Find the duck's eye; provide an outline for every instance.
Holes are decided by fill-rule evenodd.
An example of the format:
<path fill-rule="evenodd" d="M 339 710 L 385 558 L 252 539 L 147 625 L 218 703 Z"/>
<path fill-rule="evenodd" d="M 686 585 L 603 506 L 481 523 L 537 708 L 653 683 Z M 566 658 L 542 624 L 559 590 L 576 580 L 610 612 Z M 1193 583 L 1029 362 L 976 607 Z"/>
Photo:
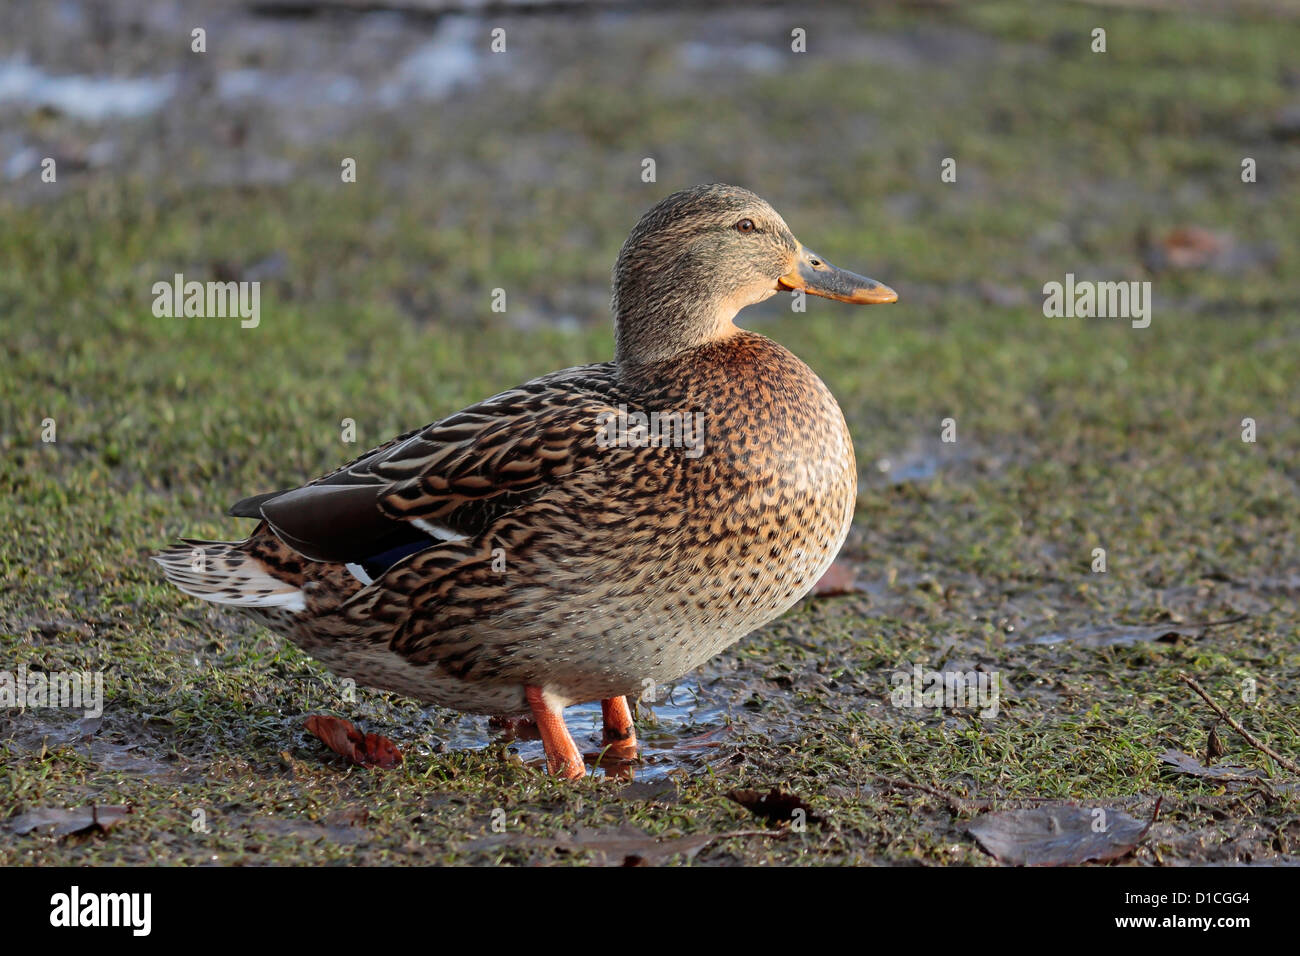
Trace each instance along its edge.
<path fill-rule="evenodd" d="M 756 227 L 752 219 L 746 218 L 739 221 L 735 227 L 740 233 L 751 233 L 755 231 Z"/>

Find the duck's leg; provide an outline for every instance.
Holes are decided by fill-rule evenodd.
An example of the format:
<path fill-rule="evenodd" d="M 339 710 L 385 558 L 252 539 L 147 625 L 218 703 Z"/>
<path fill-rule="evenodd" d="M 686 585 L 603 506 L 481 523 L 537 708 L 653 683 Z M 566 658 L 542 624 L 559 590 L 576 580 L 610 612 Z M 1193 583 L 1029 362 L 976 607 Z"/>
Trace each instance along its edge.
<path fill-rule="evenodd" d="M 578 749 L 564 722 L 561 710 L 548 704 L 540 687 L 526 684 L 525 692 L 546 752 L 549 772 L 571 779 L 581 778 L 586 773 L 582 755 Z"/>
<path fill-rule="evenodd" d="M 637 756 L 637 743 L 633 721 L 626 695 L 601 701 L 603 720 L 603 742 L 609 754 L 619 759 L 630 760 Z"/>

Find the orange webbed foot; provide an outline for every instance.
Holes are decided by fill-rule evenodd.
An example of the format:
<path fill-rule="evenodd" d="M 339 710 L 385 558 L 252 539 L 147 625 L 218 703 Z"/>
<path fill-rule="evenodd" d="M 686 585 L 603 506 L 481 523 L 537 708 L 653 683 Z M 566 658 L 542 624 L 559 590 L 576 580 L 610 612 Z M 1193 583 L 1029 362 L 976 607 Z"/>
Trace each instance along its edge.
<path fill-rule="evenodd" d="M 618 760 L 629 761 L 634 760 L 638 754 L 638 746 L 631 711 L 626 696 L 601 700 L 603 719 L 603 741 L 606 755 Z"/>
<path fill-rule="evenodd" d="M 528 684 L 525 688 L 527 700 L 532 711 L 546 754 L 550 773 L 570 779 L 579 779 L 585 775 L 585 765 L 582 756 L 564 722 L 561 708 L 552 705 L 546 700 L 542 688 Z"/>

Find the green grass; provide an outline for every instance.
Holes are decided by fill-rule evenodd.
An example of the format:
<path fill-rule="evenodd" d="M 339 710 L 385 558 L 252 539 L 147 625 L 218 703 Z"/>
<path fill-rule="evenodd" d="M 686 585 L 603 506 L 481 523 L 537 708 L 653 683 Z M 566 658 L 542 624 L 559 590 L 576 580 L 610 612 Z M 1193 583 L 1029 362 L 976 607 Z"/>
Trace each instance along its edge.
<path fill-rule="evenodd" d="M 1295 606 L 1300 580 L 1296 301 L 1300 301 L 1300 152 L 1272 126 L 1295 92 L 1285 82 L 1300 31 L 1293 21 L 1209 20 L 1086 8 L 990 4 L 951 12 L 948 24 L 978 56 L 926 57 L 934 26 L 906 10 L 825 24 L 915 56 L 804 57 L 778 73 L 711 77 L 709 99 L 681 85 L 671 51 L 691 22 L 653 19 L 573 26 L 570 41 L 586 52 L 524 94 L 488 85 L 464 102 L 371 119 L 324 149 L 279 144 L 300 175 L 277 186 L 200 186 L 217 146 L 154 182 L 125 170 L 70 176 L 54 197 L 0 199 L 0 323 L 3 327 L 0 637 L 5 668 L 107 669 L 105 722 L 88 745 L 69 714 L 32 710 L 0 716 L 0 819 L 31 808 L 130 803 L 136 812 L 107 834 L 0 840 L 0 863 L 520 863 L 599 859 L 564 835 L 633 826 L 658 836 L 721 834 L 694 862 L 989 862 L 963 828 L 980 809 L 1054 799 L 1148 814 L 1160 794 L 1165 805 L 1136 862 L 1278 860 L 1300 854 L 1300 799 L 1289 775 L 1223 727 L 1230 760 L 1277 775 L 1273 785 L 1238 789 L 1169 772 L 1157 759 L 1169 747 L 1200 755 L 1212 717 L 1176 676 L 1189 671 L 1279 752 L 1300 757 L 1300 653 Z M 610 356 L 606 281 L 620 241 L 641 210 L 674 188 L 713 177 L 741 183 L 770 198 L 808 245 L 901 291 L 899 305 L 863 311 L 814 300 L 804 316 L 766 308 L 756 326 L 801 354 L 838 395 L 854 434 L 864 481 L 845 558 L 859 566 L 865 593 L 805 602 L 695 675 L 701 698 L 729 716 L 661 733 L 675 751 L 670 788 L 624 792 L 615 780 L 555 783 L 488 738 L 484 725 L 364 689 L 350 704 L 326 670 L 247 620 L 188 599 L 165 584 L 146 556 L 179 534 L 234 538 L 247 526 L 222 514 L 231 500 L 314 476 L 376 442 L 541 372 Z M 275 258 L 284 263 L 263 285 L 261 327 L 242 331 L 237 320 L 154 318 L 149 286 L 179 271 L 201 280 Z M 998 718 L 889 707 L 889 674 L 913 665 L 998 671 L 1005 692 Z M 1040 287 L 1071 272 L 1154 282 L 1153 324 L 1043 318 Z M 1138 237 L 1188 224 L 1212 228 L 1261 253 L 1239 269 L 1146 273 Z M 312 712 L 339 713 L 395 740 L 408 757 L 397 771 L 345 769 L 300 729 Z M 806 797 L 826 821 L 776 837 L 724 835 L 762 826 L 725 794 L 777 785 Z M 1106 647 L 1032 641 L 1047 634 L 1154 624 L 1193 626 L 1177 639 Z M 358 157 L 361 182 L 336 183 L 336 154 Z M 1089 29 L 1104 19 L 1110 53 L 1086 53 Z M 896 483 L 877 465 L 883 458 L 922 477 Z M 639 182 L 644 155 L 658 156 L 660 183 Z M 711 748 L 679 745 L 726 720 Z M 1259 183 L 1239 182 L 1241 156 L 1258 159 Z M 958 158 L 958 184 L 939 182 L 942 157 Z M 940 420 L 957 419 L 957 445 L 939 443 Z M 356 420 L 358 446 L 340 442 L 341 419 Z M 509 312 L 490 312 L 492 288 L 507 289 Z M 1240 441 L 1241 418 L 1257 419 L 1258 443 Z M 1090 572 L 1093 548 L 1107 549 L 1108 573 Z M 56 419 L 58 442 L 40 441 L 42 419 Z M 881 779 L 924 784 L 952 799 Z"/>

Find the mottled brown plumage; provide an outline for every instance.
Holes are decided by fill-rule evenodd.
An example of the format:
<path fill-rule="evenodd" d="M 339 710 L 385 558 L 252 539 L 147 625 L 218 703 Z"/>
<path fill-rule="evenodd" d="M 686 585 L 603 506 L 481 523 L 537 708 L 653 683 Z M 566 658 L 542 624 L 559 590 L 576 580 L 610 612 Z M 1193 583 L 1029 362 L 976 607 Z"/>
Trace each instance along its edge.
<path fill-rule="evenodd" d="M 857 479 L 851 442 L 837 402 L 816 375 L 786 348 L 731 323 L 738 309 L 791 287 L 854 302 L 894 301 L 892 290 L 833 268 L 800 245 L 773 209 L 748 190 L 712 184 L 672 195 L 644 215 L 624 245 L 615 270 L 616 361 L 548 374 L 399 438 L 299 489 L 248 499 L 232 511 L 264 519 L 242 544 L 193 543 L 164 551 L 158 558 L 177 585 L 206 599 L 244 606 L 344 677 L 464 711 L 497 714 L 535 713 L 545 724 L 567 703 L 619 698 L 677 678 L 793 605 L 830 565 L 850 525 Z M 553 768 L 575 776 L 572 751 L 547 738 Z M 642 426 L 636 414 L 667 416 L 667 434 Z M 631 726 L 607 728 L 607 738 L 622 741 Z"/>

